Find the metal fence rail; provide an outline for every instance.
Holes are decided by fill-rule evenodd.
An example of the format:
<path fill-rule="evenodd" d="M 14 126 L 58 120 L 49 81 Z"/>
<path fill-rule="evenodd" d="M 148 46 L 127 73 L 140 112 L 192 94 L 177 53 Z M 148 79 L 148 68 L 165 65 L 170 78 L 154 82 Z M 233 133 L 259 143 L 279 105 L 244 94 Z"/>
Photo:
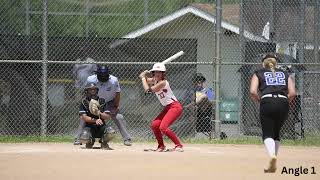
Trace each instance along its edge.
<path fill-rule="evenodd" d="M 202 136 L 219 138 L 224 136 L 236 138 L 243 136 L 257 136 L 262 135 L 259 120 L 259 106 L 251 101 L 249 94 L 249 83 L 253 72 L 261 66 L 261 55 L 268 52 L 277 53 L 281 66 L 286 65 L 290 67 L 290 74 L 295 80 L 298 95 L 290 107 L 289 117 L 283 128 L 282 134 L 284 138 L 294 139 L 320 135 L 320 98 L 318 94 L 320 65 L 319 53 L 320 25 L 320 0 L 309 1 L 229 0 L 216 1 L 206 0 L 164 0 L 160 1 L 142 0 L 123 1 L 119 0 L 100 1 L 82 0 L 59 1 L 47 0 L 19 0 L 15 1 L 1 1 L 0 6 L 0 78 L 0 135 L 74 135 L 79 123 L 78 110 L 82 91 L 79 87 L 79 75 L 76 67 L 97 64 L 106 64 L 110 69 L 112 74 L 119 78 L 122 91 L 121 96 L 121 111 L 125 117 L 129 133 L 136 138 L 148 138 L 153 136 L 150 127 L 151 120 L 161 111 L 161 106 L 154 96 L 144 94 L 138 76 L 141 71 L 151 68 L 153 63 L 161 61 L 182 50 L 186 53 L 168 65 L 167 77 L 175 94 L 184 106 L 183 116 L 171 127 L 182 137 L 186 138 Z M 194 93 L 194 78 L 197 73 L 202 73 L 206 77 L 205 88 L 213 90 L 214 98 L 211 103 L 188 107 Z"/>

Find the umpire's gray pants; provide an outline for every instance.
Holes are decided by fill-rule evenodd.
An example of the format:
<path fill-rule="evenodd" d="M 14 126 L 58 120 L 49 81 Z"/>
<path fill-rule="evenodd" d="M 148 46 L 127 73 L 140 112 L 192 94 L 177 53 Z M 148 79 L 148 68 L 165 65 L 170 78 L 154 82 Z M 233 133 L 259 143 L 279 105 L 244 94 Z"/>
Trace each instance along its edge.
<path fill-rule="evenodd" d="M 131 138 L 126 128 L 126 123 L 124 119 L 123 115 L 118 113 L 119 114 L 112 114 L 112 119 L 114 123 L 115 123 L 119 130 L 121 135 L 122 135 L 123 140 L 127 140 L 131 139 Z M 82 132 L 85 126 L 85 122 L 84 121 L 80 119 L 80 121 L 77 133 L 75 138 L 79 139 Z"/>
<path fill-rule="evenodd" d="M 124 117 L 123 115 L 118 113 L 119 114 L 113 115 L 112 113 L 112 119 L 118 128 L 122 136 L 123 140 L 130 140 L 131 138 L 127 130 L 126 125 L 126 120 L 125 122 Z"/>

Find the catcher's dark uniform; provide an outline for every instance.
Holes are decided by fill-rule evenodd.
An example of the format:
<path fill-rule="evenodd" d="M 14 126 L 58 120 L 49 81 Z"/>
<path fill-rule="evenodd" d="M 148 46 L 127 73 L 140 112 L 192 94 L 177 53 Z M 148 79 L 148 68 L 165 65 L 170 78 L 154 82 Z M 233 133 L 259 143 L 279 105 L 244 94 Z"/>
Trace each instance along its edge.
<path fill-rule="evenodd" d="M 263 140 L 267 138 L 272 138 L 275 140 L 280 140 L 279 133 L 280 135 L 280 130 L 284 122 L 288 118 L 289 105 L 287 96 L 288 92 L 288 82 L 289 74 L 281 69 L 275 69 L 275 74 L 273 74 L 271 70 L 265 68 L 255 71 L 255 73 L 259 80 L 259 90 L 261 95 L 260 108 L 260 117 L 262 128 L 263 136 Z"/>
<path fill-rule="evenodd" d="M 100 138 L 106 133 L 107 129 L 105 122 L 103 122 L 103 125 L 92 124 L 86 123 L 85 127 L 83 131 L 87 131 L 91 132 L 90 136 L 92 137 L 90 138 Z M 90 113 L 89 108 L 89 104 L 90 100 L 88 98 L 84 98 L 86 99 L 83 99 L 81 104 L 80 106 L 79 115 L 81 115 L 85 114 L 90 117 L 94 119 L 98 119 L 99 117 L 94 115 Z M 110 112 L 107 108 L 105 101 L 103 98 L 99 98 L 98 100 L 100 105 L 100 112 L 110 113 Z"/>

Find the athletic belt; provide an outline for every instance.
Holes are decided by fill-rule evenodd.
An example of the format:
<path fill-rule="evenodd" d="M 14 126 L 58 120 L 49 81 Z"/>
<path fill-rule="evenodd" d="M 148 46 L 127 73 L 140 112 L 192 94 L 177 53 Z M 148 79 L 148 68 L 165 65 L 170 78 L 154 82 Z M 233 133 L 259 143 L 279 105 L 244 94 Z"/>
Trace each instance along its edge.
<path fill-rule="evenodd" d="M 286 98 L 287 100 L 287 97 L 283 95 L 277 94 L 266 94 L 262 96 L 261 99 L 268 97 L 271 97 L 278 98 L 276 97 L 281 98 Z"/>

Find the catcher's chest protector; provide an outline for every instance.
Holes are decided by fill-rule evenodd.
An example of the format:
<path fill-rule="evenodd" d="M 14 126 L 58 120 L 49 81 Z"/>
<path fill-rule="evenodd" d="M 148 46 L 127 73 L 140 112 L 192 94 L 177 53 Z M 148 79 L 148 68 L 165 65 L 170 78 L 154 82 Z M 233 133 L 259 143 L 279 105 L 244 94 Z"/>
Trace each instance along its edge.
<path fill-rule="evenodd" d="M 89 110 L 89 104 L 90 100 L 89 100 L 85 98 L 85 99 L 82 100 L 82 102 L 83 106 L 87 109 L 86 110 L 90 115 L 91 116 L 95 116 L 91 114 Z M 104 109 L 103 109 L 105 105 L 105 100 L 103 98 L 99 98 L 98 101 L 100 105 L 99 111 L 100 110 L 102 112 L 104 112 Z"/>

